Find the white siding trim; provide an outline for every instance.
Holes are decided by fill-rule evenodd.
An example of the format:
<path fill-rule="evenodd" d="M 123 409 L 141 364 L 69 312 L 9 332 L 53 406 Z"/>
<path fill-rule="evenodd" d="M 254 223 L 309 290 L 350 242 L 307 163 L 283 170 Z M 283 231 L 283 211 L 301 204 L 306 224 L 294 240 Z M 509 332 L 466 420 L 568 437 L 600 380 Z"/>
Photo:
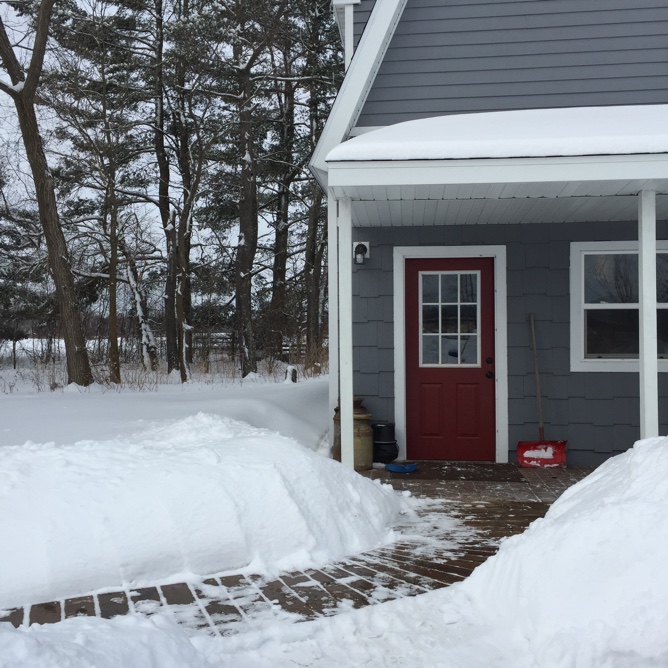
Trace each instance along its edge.
<path fill-rule="evenodd" d="M 394 315 L 394 354 L 395 432 L 400 451 L 399 459 L 406 459 L 406 375 L 405 352 L 405 260 L 411 258 L 459 258 L 490 257 L 494 259 L 494 281 L 495 301 L 494 306 L 495 328 L 495 365 L 496 369 L 495 386 L 496 428 L 496 463 L 507 463 L 509 442 L 508 425 L 508 383 L 506 252 L 506 246 L 406 246 L 394 248 L 393 257 Z"/>
<path fill-rule="evenodd" d="M 385 54 L 390 41 L 408 0 L 377 0 L 368 21 L 324 128 L 310 161 L 310 168 L 315 177 L 323 188 L 327 188 L 327 173 L 328 169 L 325 159 L 329 151 L 347 138 L 351 128 L 355 125 Z"/>

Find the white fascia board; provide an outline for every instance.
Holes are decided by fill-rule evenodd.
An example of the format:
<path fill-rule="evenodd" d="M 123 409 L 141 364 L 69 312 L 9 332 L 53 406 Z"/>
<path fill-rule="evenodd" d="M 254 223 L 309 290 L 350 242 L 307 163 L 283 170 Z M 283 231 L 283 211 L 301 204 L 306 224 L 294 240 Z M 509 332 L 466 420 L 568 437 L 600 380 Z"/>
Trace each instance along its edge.
<path fill-rule="evenodd" d="M 557 157 L 551 158 L 537 158 L 401 161 L 337 162 L 329 163 L 329 187 L 424 185 L 498 183 L 539 183 L 581 181 L 638 180 L 648 181 L 646 188 L 652 188 L 652 181 L 668 180 L 668 156 L 664 154 Z"/>
<path fill-rule="evenodd" d="M 325 158 L 332 149 L 347 138 L 360 113 L 403 11 L 407 0 L 377 0 L 368 21 L 324 128 L 313 154 L 309 165 L 313 174 L 323 188 L 327 187 L 326 181 L 328 168 Z"/>

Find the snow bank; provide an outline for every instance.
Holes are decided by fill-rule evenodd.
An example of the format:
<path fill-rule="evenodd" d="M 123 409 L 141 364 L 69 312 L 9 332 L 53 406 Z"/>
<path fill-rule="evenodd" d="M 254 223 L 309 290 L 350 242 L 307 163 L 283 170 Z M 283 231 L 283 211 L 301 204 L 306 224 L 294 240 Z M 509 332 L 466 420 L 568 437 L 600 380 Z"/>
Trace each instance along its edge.
<path fill-rule="evenodd" d="M 155 617 L 148 620 L 138 617 L 108 621 L 72 619 L 60 624 L 17 631 L 6 625 L 0 632 L 0 668 L 84 668 L 109 666 L 179 668 L 278 668 L 298 665 L 335 667 L 378 666 L 409 668 L 665 668 L 668 664 L 668 498 L 668 438 L 640 441 L 629 451 L 611 460 L 562 496 L 543 520 L 536 521 L 524 534 L 504 541 L 499 552 L 462 583 L 436 592 L 300 624 L 273 623 L 257 631 L 232 637 L 192 637 L 188 647 L 183 630 Z M 383 491 L 376 487 L 368 498 L 350 477 L 341 476 L 337 495 L 345 491 L 349 513 L 363 503 L 378 503 L 375 513 L 388 513 Z M 241 426 L 199 415 L 195 422 L 172 425 L 183 435 L 196 430 L 206 435 L 217 429 L 221 439 Z M 293 502 L 303 510 L 279 519 L 273 507 L 262 506 L 272 520 L 286 526 L 318 510 L 299 493 L 294 493 Z M 206 436 L 203 445 L 209 469 L 234 460 L 224 458 L 222 446 L 214 446 Z M 310 465 L 280 458 L 266 466 L 276 466 L 282 477 L 287 466 L 303 478 Z M 243 464 L 258 433 L 245 431 L 235 439 L 246 444 L 237 453 Z M 325 504 L 325 481 L 318 481 L 310 491 Z M 20 482 L 29 472 L 27 463 L 14 468 L 14 480 Z M 181 458 L 186 469 L 200 456 L 188 450 Z M 162 432 L 168 453 L 175 446 L 168 428 Z M 211 498 L 206 474 L 199 497 Z M 340 531 L 329 515 L 328 530 Z M 165 469 L 165 462 L 156 457 L 153 463 Z M 342 468 L 332 462 L 331 474 Z M 371 521 L 355 517 L 353 523 Z"/>
<path fill-rule="evenodd" d="M 139 617 L 118 617 L 112 620 L 101 620 L 94 618 L 74 618 L 55 625 L 33 626 L 28 630 L 24 629 L 15 630 L 8 624 L 0 624 L 0 668 L 172 668 L 211 668 L 211 664 L 195 649 L 175 623 L 163 617 L 157 616 L 150 619 Z"/>
<path fill-rule="evenodd" d="M 491 626 L 503 619 L 510 619 L 514 630 L 522 635 L 538 665 L 563 666 L 647 665 L 668 665 L 668 471 L 668 438 L 658 438 L 637 442 L 632 450 L 609 460 L 584 480 L 564 493 L 543 519 L 536 522 L 523 534 L 505 541 L 498 555 L 481 566 L 463 586 Z"/>
<path fill-rule="evenodd" d="M 535 522 L 524 534 L 505 540 L 498 552 L 461 584 L 412 599 L 400 600 L 287 629 L 218 640 L 199 638 L 192 640 L 214 665 L 238 668 L 287 667 L 296 664 L 314 666 L 374 666 L 466 668 L 664 668 L 668 665 L 668 472 L 668 438 L 639 441 L 633 449 L 611 460 L 561 496 L 544 519 Z"/>
<path fill-rule="evenodd" d="M 0 574 L 0 608 L 56 599 L 129 583 L 134 587 L 160 579 L 174 580 L 225 571 L 244 569 L 266 574 L 322 563 L 373 547 L 390 539 L 390 528 L 400 507 L 396 494 L 280 435 L 227 418 L 200 413 L 121 440 L 79 442 L 72 445 L 30 444 L 0 448 Z"/>
<path fill-rule="evenodd" d="M 450 115 L 409 121 L 385 127 L 353 138 L 335 147 L 327 156 L 327 162 L 378 160 L 452 159 L 636 154 L 668 152 L 668 134 L 665 121 L 668 111 L 668 105 L 637 105 L 629 106 L 591 107 L 523 110 Z"/>

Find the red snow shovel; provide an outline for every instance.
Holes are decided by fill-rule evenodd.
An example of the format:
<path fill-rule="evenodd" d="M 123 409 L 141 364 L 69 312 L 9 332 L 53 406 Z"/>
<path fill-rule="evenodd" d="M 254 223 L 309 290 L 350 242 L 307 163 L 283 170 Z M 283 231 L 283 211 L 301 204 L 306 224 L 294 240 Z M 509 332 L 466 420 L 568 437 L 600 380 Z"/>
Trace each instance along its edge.
<path fill-rule="evenodd" d="M 541 391 L 535 331 L 534 313 L 530 313 L 529 317 L 536 386 L 536 393 L 539 427 L 539 441 L 522 441 L 517 444 L 517 457 L 519 466 L 529 468 L 553 468 L 566 466 L 566 441 L 552 441 L 544 439 L 544 430 Z"/>

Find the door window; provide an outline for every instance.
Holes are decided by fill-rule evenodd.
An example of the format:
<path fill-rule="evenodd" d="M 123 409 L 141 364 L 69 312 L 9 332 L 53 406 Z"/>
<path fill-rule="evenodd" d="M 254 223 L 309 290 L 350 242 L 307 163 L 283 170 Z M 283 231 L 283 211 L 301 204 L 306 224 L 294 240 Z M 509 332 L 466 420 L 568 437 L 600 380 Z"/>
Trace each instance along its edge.
<path fill-rule="evenodd" d="M 479 271 L 473 272 L 420 272 L 420 366 L 479 366 L 480 353 L 479 310 Z"/>

